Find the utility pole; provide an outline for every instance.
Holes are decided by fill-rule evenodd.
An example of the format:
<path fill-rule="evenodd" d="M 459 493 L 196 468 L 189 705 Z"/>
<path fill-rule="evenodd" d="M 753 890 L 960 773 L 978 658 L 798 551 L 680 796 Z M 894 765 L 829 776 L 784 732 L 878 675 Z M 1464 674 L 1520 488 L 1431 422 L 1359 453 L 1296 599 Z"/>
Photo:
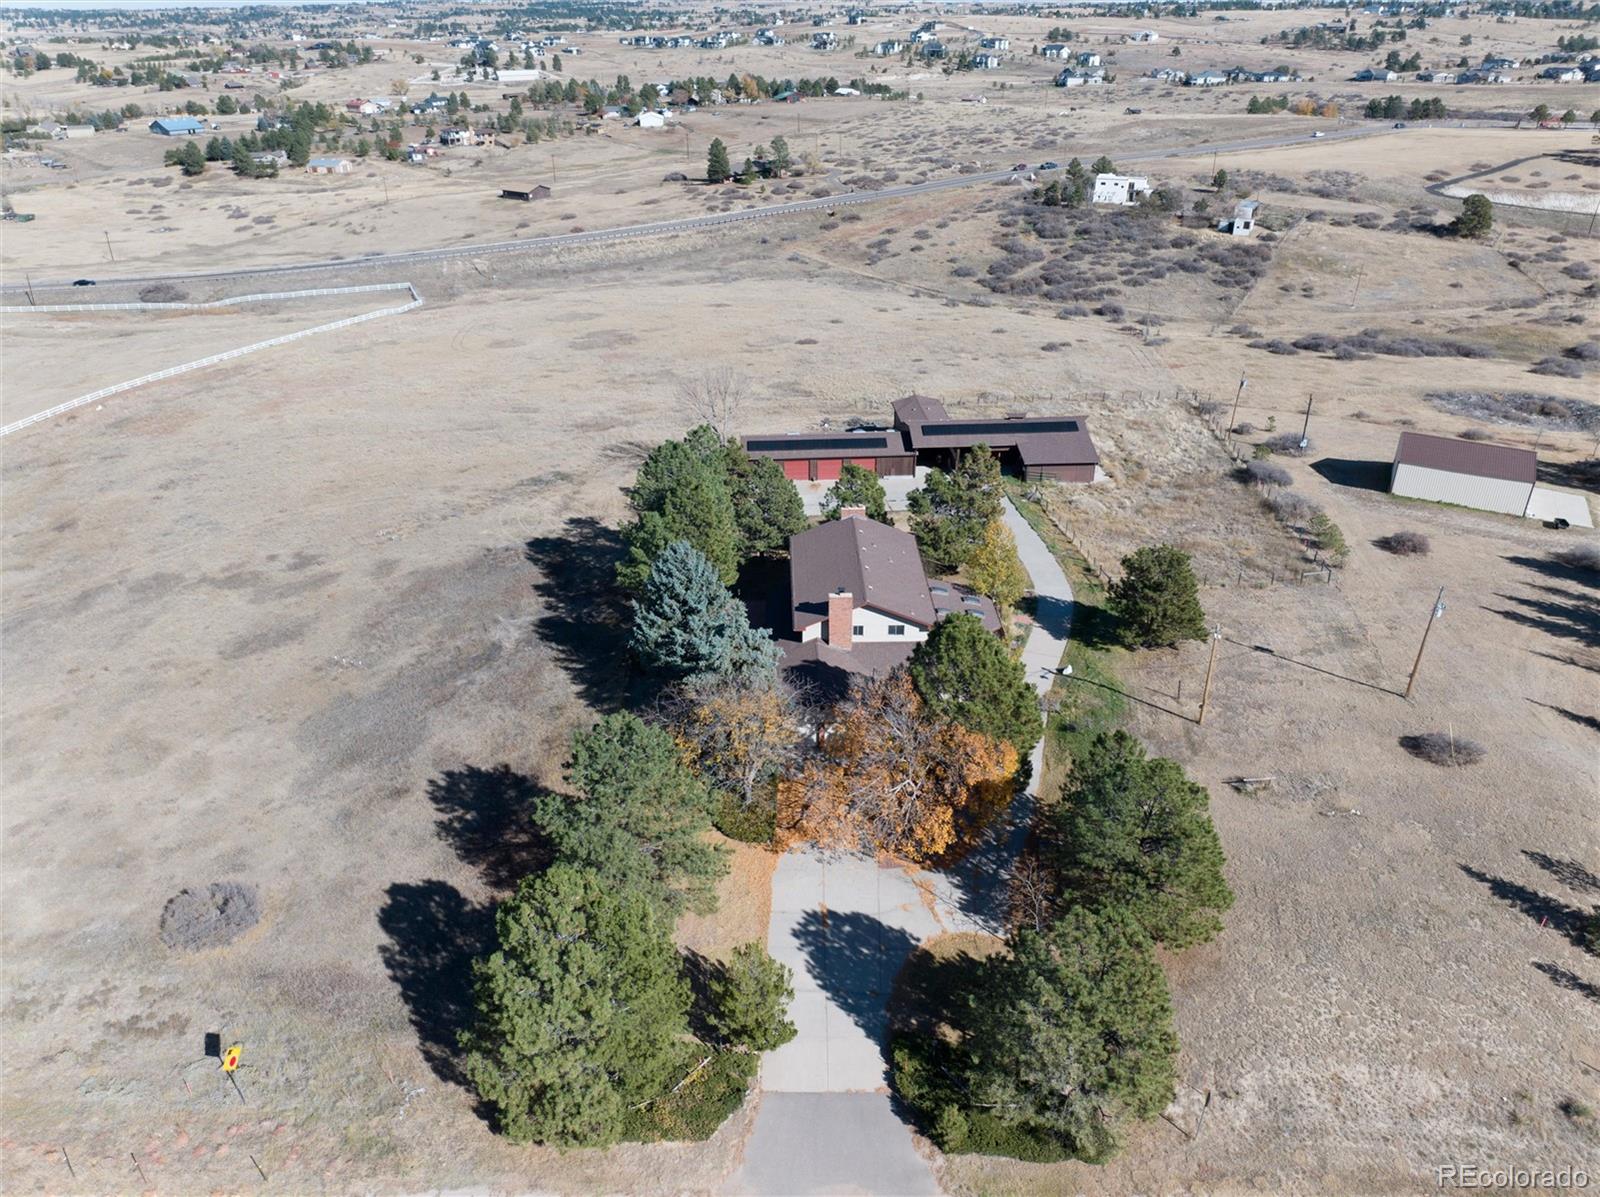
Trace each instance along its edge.
<path fill-rule="evenodd" d="M 1349 306 L 1354 307 L 1357 299 L 1364 272 L 1364 264 L 1358 264 L 1358 269 L 1351 301 Z"/>
<path fill-rule="evenodd" d="M 1199 709 L 1198 716 L 1196 721 L 1198 725 L 1204 725 L 1211 688 L 1218 645 L 1221 638 L 1221 632 L 1219 627 L 1214 627 L 1211 631 L 1210 639 L 1211 643 L 1210 653 Z"/>
<path fill-rule="evenodd" d="M 1237 412 L 1242 395 L 1247 386 L 1247 379 L 1242 377 L 1240 381 L 1232 411 L 1230 415 L 1226 441 L 1230 445 L 1236 421 Z"/>
<path fill-rule="evenodd" d="M 110 240 L 109 239 L 109 233 L 107 230 L 104 235 L 111 262 L 115 263 L 116 261 Z"/>
<path fill-rule="evenodd" d="M 31 285 L 31 273 L 25 270 L 26 291 L 26 295 L 30 306 L 35 306 L 35 300 Z M 1596 445 L 1600 445 L 1599 441 Z"/>
<path fill-rule="evenodd" d="M 1435 603 L 1431 609 L 1427 624 L 1413 665 L 1403 697 L 1410 699 L 1433 623 L 1443 615 L 1445 611 L 1443 596 L 1445 588 L 1441 586 Z"/>
<path fill-rule="evenodd" d="M 1308 447 L 1309 443 L 1308 439 L 1309 419 L 1311 412 L 1314 396 L 1308 393 L 1308 401 L 1303 424 L 1302 437 L 1300 438 L 1299 447 L 1303 451 Z"/>

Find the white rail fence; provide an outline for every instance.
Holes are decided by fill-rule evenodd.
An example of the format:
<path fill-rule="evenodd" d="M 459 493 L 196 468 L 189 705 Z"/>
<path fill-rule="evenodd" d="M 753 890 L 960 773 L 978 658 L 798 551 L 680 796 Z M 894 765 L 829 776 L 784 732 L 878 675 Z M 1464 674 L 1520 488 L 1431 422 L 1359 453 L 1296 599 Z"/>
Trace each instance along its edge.
<path fill-rule="evenodd" d="M 112 395 L 314 335 L 339 330 L 384 317 L 402 314 L 420 306 L 425 302 L 412 284 L 382 284 L 253 295 L 209 302 L 165 304 L 149 303 L 35 306 L 0 308 L 0 312 L 32 312 L 36 313 L 123 310 L 161 310 L 219 308 L 254 302 L 381 291 L 402 290 L 410 294 L 410 301 L 398 306 L 380 309 L 290 333 L 184 363 L 109 386 L 65 402 L 33 415 L 0 427 L 2 437 Z"/>

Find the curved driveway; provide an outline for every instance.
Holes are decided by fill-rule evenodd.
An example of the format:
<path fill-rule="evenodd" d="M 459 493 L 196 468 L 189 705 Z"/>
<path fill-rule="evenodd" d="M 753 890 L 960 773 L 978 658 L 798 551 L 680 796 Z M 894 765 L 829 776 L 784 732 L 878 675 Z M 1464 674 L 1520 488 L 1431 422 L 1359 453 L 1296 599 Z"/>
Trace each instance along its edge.
<path fill-rule="evenodd" d="M 1004 170 L 962 175 L 870 191 L 858 191 L 762 206 L 740 211 L 482 244 L 320 260 L 251 269 L 177 272 L 136 276 L 99 275 L 99 282 L 141 284 L 162 281 L 238 278 L 285 274 L 354 266 L 395 266 L 465 257 L 478 257 L 577 246 L 706 229 L 822 209 L 885 201 L 1006 180 L 1015 172 Z M 1119 156 L 1123 164 L 1272 148 L 1312 141 L 1307 133 L 1294 133 L 1271 137 L 1135 151 Z M 1318 144 L 1390 132 L 1389 128 L 1357 127 L 1328 131 Z M 32 283 L 33 290 L 70 286 L 71 280 Z M 25 284 L 9 283 L 0 290 L 23 291 Z"/>

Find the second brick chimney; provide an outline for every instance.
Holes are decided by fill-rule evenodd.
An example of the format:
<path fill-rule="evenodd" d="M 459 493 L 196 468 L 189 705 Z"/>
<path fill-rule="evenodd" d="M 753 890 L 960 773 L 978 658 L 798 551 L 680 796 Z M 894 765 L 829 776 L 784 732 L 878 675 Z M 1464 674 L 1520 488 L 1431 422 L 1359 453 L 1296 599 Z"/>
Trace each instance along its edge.
<path fill-rule="evenodd" d="M 840 519 L 847 519 L 855 517 L 865 518 L 867 514 L 865 506 L 857 505 L 852 506 L 844 506 L 840 508 L 839 515 Z"/>
<path fill-rule="evenodd" d="M 826 641 L 830 646 L 847 651 L 852 647 L 853 596 L 850 592 L 839 590 L 828 595 L 828 607 L 826 629 Z"/>

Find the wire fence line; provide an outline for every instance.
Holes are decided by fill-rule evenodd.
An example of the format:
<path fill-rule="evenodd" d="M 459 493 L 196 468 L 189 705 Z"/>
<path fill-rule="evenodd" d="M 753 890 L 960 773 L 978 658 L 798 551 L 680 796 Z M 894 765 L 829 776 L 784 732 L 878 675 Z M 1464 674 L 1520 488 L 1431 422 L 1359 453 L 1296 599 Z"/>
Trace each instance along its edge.
<path fill-rule="evenodd" d="M 290 333 L 184 363 L 106 387 L 68 401 L 36 414 L 0 427 L 0 438 L 90 403 L 128 390 L 314 335 L 336 331 L 381 318 L 405 313 L 422 305 L 425 301 L 410 283 L 326 289 L 298 294 L 302 295 L 347 293 L 352 291 L 403 290 L 411 295 L 410 301 L 398 306 L 380 309 Z M 211 304 L 189 305 L 125 305 L 130 308 L 160 308 L 176 306 L 223 306 L 240 300 L 229 300 Z M 32 312 L 46 310 L 38 308 L 9 309 Z M 123 305 L 94 305 L 102 310 Z M 70 305 L 61 310 L 85 310 Z M 259 300 L 266 297 L 240 297 Z"/>

